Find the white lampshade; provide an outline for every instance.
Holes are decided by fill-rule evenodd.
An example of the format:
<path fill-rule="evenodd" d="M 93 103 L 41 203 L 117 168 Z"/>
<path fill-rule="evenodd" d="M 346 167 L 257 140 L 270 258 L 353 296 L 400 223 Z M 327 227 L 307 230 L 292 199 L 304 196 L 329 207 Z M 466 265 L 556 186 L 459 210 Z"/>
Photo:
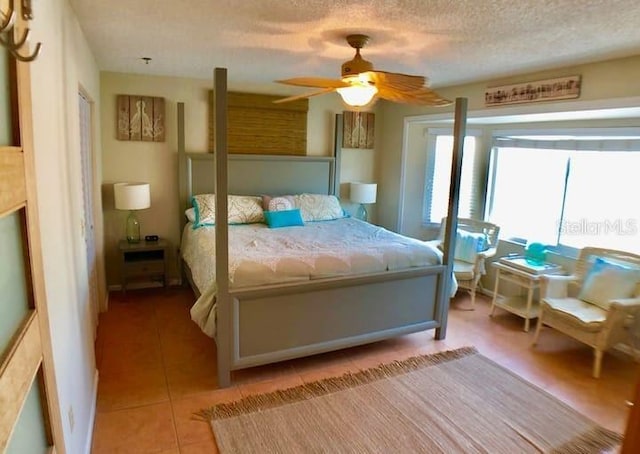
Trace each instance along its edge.
<path fill-rule="evenodd" d="M 147 183 L 115 183 L 114 188 L 115 208 L 121 210 L 138 210 L 145 209 L 150 207 L 150 185 Z"/>
<path fill-rule="evenodd" d="M 377 184 L 373 183 L 369 183 L 352 182 L 350 185 L 350 199 L 352 202 L 364 204 L 372 203 L 376 203 L 377 189 Z"/>

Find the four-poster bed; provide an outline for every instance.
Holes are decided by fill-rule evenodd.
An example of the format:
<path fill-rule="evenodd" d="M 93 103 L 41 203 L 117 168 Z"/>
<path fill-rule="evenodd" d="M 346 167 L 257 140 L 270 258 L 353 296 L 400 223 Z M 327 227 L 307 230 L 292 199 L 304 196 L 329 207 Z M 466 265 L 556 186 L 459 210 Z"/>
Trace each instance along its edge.
<path fill-rule="evenodd" d="M 303 281 L 244 287 L 230 286 L 229 257 L 229 230 L 235 227 L 216 221 L 215 228 L 215 304 L 208 310 L 215 311 L 215 337 L 217 346 L 218 382 L 221 387 L 229 386 L 231 371 L 358 345 L 433 328 L 436 340 L 445 338 L 449 297 L 451 253 L 446 247 L 443 260 L 437 264 L 378 272 L 320 278 Z M 185 225 L 184 210 L 191 206 L 191 197 L 197 194 L 215 193 L 216 219 L 228 219 L 228 195 L 334 194 L 338 187 L 339 153 L 335 157 L 315 157 L 226 155 L 226 69 L 215 69 L 214 86 L 215 154 L 185 152 L 184 105 L 178 104 L 178 145 L 181 228 Z M 185 273 L 198 297 L 213 297 L 192 283 L 190 267 L 183 263 Z M 458 165 L 453 177 L 455 195 L 450 208 L 457 212 L 457 195 Z M 449 239 L 451 229 L 455 229 L 455 213 L 450 211 Z"/>

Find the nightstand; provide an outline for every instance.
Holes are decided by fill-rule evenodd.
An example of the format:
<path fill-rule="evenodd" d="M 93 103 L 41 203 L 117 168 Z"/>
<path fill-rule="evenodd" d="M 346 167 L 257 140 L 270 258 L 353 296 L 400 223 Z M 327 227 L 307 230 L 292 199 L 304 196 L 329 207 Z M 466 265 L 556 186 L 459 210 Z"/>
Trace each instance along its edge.
<path fill-rule="evenodd" d="M 148 282 L 161 281 L 164 287 L 167 283 L 167 270 L 169 243 L 165 240 L 161 239 L 153 242 L 147 241 L 142 241 L 138 243 L 130 243 L 125 240 L 119 241 L 119 247 L 122 291 L 126 291 L 127 284 L 133 281 Z"/>

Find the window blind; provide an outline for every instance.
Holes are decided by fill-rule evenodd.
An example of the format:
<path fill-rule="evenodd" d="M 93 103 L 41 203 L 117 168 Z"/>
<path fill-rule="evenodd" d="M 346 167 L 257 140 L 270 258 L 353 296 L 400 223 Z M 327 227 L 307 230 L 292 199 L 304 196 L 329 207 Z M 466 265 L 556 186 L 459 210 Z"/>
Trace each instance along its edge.
<path fill-rule="evenodd" d="M 440 223 L 441 219 L 447 215 L 452 161 L 453 157 L 453 133 L 451 129 L 429 128 L 427 132 L 427 142 L 422 220 L 424 224 Z M 459 217 L 475 217 L 480 209 L 482 196 L 477 185 L 478 163 L 476 158 L 481 130 L 467 130 L 464 146 L 459 205 Z"/>
<path fill-rule="evenodd" d="M 636 152 L 640 150 L 640 139 L 630 139 L 626 140 L 618 139 L 591 139 L 581 140 L 567 139 L 559 140 L 530 138 L 494 137 L 493 141 L 493 145 L 498 147 L 509 148 L 546 149 L 553 149 L 583 151 L 625 151 Z"/>

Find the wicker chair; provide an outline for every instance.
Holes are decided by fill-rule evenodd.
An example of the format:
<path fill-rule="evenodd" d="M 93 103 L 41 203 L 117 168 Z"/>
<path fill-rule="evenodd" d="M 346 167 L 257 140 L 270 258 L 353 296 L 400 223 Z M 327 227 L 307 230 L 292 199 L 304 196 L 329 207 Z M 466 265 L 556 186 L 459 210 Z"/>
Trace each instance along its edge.
<path fill-rule="evenodd" d="M 580 253 L 573 276 L 545 275 L 541 277 L 541 305 L 533 345 L 536 345 L 543 325 L 547 325 L 588 345 L 594 349 L 593 377 L 600 377 L 603 352 L 621 342 L 631 343 L 631 328 L 634 324 L 634 318 L 640 316 L 640 281 L 636 282 L 635 292 L 631 291 L 632 297 L 611 299 L 607 308 L 577 298 L 587 275 L 596 258 L 598 257 L 633 268 L 640 269 L 640 256 L 626 252 L 597 248 L 584 248 Z"/>
<path fill-rule="evenodd" d="M 497 246 L 500 228 L 496 225 L 488 222 L 476 220 L 468 218 L 458 218 L 458 230 L 475 233 L 481 233 L 485 235 L 488 246 L 486 250 L 479 252 L 475 255 L 475 261 L 472 263 L 460 260 L 454 260 L 453 267 L 453 271 L 458 285 L 458 289 L 464 289 L 468 291 L 471 297 L 471 310 L 475 309 L 475 303 L 476 291 L 480 284 L 480 279 L 486 272 L 486 268 L 485 263 L 486 259 L 495 255 Z M 440 248 L 444 240 L 444 235 L 447 218 L 443 218 L 437 243 Z"/>

